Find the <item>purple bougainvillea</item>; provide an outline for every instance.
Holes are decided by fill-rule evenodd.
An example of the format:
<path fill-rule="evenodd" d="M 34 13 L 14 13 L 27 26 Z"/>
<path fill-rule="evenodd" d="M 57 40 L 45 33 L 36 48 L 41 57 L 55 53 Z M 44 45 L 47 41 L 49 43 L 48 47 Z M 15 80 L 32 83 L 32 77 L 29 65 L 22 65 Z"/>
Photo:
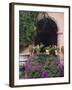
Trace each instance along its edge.
<path fill-rule="evenodd" d="M 30 57 L 29 55 L 28 62 L 27 60 L 26 64 L 23 65 L 23 70 L 26 72 L 28 72 L 30 68 L 30 63 L 32 62 L 33 58 L 32 54 Z"/>
<path fill-rule="evenodd" d="M 42 70 L 42 66 L 37 64 L 33 66 L 32 67 L 32 71 L 36 71 L 40 72 Z"/>
<path fill-rule="evenodd" d="M 27 62 L 24 66 L 24 71 L 27 72 L 29 71 L 30 67 L 30 66 Z"/>
<path fill-rule="evenodd" d="M 38 56 L 30 55 L 28 58 L 28 60 L 25 64 L 24 62 L 23 68 L 24 69 L 22 69 L 24 74 L 23 75 L 26 73 L 27 73 L 27 78 L 43 78 L 56 77 L 63 77 L 64 75 L 64 64 L 61 64 L 60 61 L 60 56 L 56 56 L 58 57 L 54 56 L 50 55 L 52 56 L 47 55 L 49 56 L 45 55 L 44 56 L 38 55 L 40 56 L 36 55 Z M 42 64 L 42 58 L 44 60 Z M 48 60 L 48 64 L 47 62 Z"/>
<path fill-rule="evenodd" d="M 44 70 L 45 71 L 42 71 L 41 77 L 44 78 L 44 77 L 48 77 L 48 71 Z"/>

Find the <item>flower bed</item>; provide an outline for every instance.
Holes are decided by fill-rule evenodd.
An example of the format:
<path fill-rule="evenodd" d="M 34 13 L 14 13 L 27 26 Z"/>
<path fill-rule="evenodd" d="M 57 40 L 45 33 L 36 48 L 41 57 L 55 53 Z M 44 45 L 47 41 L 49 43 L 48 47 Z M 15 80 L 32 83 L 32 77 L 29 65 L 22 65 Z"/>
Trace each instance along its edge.
<path fill-rule="evenodd" d="M 60 57 L 58 55 L 56 56 L 52 54 L 51 55 L 45 54 L 41 53 L 43 54 L 40 53 L 40 54 L 31 55 L 28 57 L 28 61 L 24 64 L 19 66 L 19 70 L 20 74 L 19 78 L 21 79 L 25 78 L 24 79 L 28 78 L 26 79 L 33 78 L 43 78 L 58 77 L 63 77 L 64 75 L 64 65 L 60 63 Z"/>

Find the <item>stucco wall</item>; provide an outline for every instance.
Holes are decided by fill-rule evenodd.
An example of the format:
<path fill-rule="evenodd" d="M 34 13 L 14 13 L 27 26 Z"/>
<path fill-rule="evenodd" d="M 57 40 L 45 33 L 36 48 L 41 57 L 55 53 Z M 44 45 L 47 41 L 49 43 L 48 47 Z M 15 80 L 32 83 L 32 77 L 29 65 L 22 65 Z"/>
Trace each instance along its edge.
<path fill-rule="evenodd" d="M 57 23 L 58 29 L 58 46 L 60 47 L 64 45 L 64 13 L 57 13 L 53 12 L 55 13 L 48 13 L 48 15 L 52 17 L 55 21 Z"/>

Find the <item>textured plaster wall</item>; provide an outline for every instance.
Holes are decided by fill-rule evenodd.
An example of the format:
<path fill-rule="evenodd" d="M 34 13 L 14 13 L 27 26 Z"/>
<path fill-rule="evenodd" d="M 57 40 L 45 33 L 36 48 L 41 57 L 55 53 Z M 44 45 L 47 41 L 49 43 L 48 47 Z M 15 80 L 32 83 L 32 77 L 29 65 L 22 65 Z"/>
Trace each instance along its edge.
<path fill-rule="evenodd" d="M 53 18 L 51 19 L 54 19 L 57 24 L 58 28 L 58 46 L 60 47 L 64 45 L 64 13 L 58 13 L 52 12 L 54 13 L 48 13 L 49 16 Z"/>

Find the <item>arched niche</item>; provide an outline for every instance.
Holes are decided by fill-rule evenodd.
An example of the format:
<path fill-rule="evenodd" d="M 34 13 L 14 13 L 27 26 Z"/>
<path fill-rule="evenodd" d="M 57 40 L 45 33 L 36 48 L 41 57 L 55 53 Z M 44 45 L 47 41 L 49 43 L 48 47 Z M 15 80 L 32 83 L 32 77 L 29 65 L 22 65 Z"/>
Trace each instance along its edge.
<path fill-rule="evenodd" d="M 38 20 L 37 25 L 37 35 L 35 37 L 35 43 L 36 45 L 41 43 L 44 44 L 45 47 L 51 45 L 57 45 L 57 36 L 58 28 L 56 23 L 55 20 L 54 20 L 49 16 L 45 15 L 47 16 L 43 15 L 45 16 L 41 16 L 43 17 L 39 19 L 41 20 Z"/>

